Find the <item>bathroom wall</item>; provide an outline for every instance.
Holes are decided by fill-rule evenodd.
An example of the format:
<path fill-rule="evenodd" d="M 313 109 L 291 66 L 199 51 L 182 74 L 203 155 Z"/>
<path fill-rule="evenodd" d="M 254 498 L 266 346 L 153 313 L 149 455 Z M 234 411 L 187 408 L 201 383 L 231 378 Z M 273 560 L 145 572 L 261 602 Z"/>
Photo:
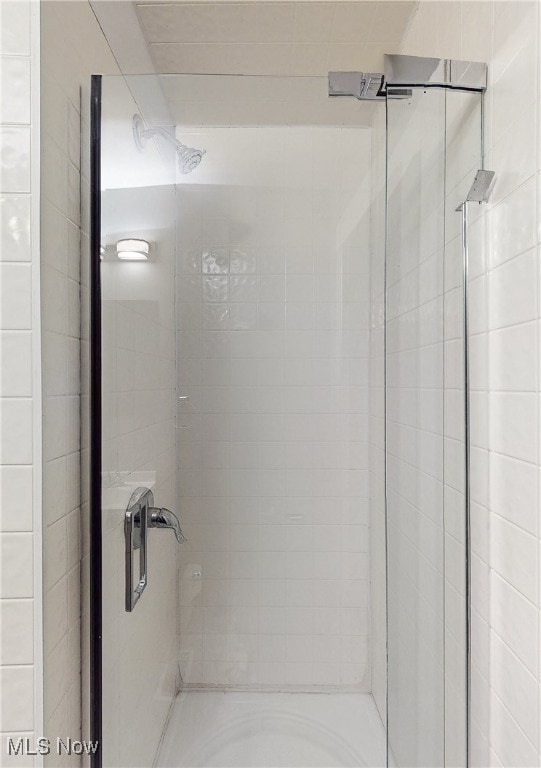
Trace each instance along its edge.
<path fill-rule="evenodd" d="M 41 568 L 41 458 L 40 327 L 39 166 L 32 160 L 39 156 L 39 2 L 3 2 L 0 7 L 0 46 L 2 77 L 0 108 L 0 150 L 2 161 L 0 172 L 0 344 L 1 356 L 0 389 L 0 694 L 0 761 L 3 766 L 33 765 L 33 758 L 9 757 L 6 753 L 8 737 L 33 737 L 42 731 Z"/>
<path fill-rule="evenodd" d="M 471 234 L 476 261 L 470 287 L 475 322 L 471 330 L 472 448 L 472 712 L 471 765 L 538 766 L 539 762 L 539 410 L 539 184 L 540 177 L 539 72 L 539 4 L 532 2 L 508 2 L 500 0 L 496 2 L 421 2 L 404 42 L 402 53 L 488 61 L 489 85 L 485 99 L 485 166 L 496 171 L 497 179 L 492 196 Z"/>
<path fill-rule="evenodd" d="M 88 550 L 87 522 L 88 480 L 86 475 L 88 430 L 87 425 L 88 334 L 89 132 L 90 75 L 94 73 L 118 73 L 117 65 L 88 2 L 47 2 L 41 4 L 42 21 L 41 26 L 41 144 L 42 186 L 41 193 L 43 419 L 44 617 L 45 689 L 45 733 L 52 738 L 67 736 L 78 739 L 81 732 L 81 648 L 86 649 L 88 630 L 81 632 L 82 611 L 81 600 L 81 562 Z M 79 764 L 80 757 L 73 756 L 70 763 L 64 755 L 60 764 Z M 54 755 L 47 759 L 56 766 L 60 758 Z"/>
<path fill-rule="evenodd" d="M 311 688 L 325 686 L 369 690 L 368 637 L 368 363 L 368 317 L 370 130 L 356 128 L 256 127 L 202 128 L 191 133 L 176 129 L 183 141 L 208 150 L 200 167 L 179 186 L 177 315 L 179 397 L 177 417 L 182 521 L 189 539 L 181 557 L 181 663 L 185 685 Z"/>
<path fill-rule="evenodd" d="M 404 45 L 404 52 L 488 61 L 489 85 L 485 102 L 486 167 L 496 171 L 496 185 L 483 219 L 487 237 L 481 268 L 472 280 L 478 323 L 472 330 L 472 355 L 477 363 L 472 372 L 472 515 L 473 525 L 472 592 L 473 616 L 472 765 L 530 766 L 539 764 L 539 457 L 539 186 L 540 175 L 539 86 L 539 3 L 510 1 L 434 4 L 422 3 Z"/>

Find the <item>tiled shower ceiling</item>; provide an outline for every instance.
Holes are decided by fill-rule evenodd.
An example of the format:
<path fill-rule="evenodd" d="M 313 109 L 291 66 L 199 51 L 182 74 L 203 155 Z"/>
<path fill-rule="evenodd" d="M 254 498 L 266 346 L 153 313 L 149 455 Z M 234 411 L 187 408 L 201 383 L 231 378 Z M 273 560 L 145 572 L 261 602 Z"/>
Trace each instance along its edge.
<path fill-rule="evenodd" d="M 347 70 L 382 71 L 384 52 L 397 52 L 400 41 L 418 3 L 406 0 L 365 2 L 205 2 L 150 2 L 136 2 L 141 23 L 158 73 L 179 73 L 323 76 L 330 70 Z"/>

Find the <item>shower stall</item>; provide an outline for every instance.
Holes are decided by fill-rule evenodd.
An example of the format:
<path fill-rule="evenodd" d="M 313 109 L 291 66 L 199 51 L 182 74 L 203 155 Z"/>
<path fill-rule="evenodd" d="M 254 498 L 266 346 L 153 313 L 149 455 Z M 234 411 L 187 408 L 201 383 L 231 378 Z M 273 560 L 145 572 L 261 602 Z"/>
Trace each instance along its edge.
<path fill-rule="evenodd" d="M 88 733 L 101 744 L 92 766 L 468 766 L 470 679 L 470 620 L 477 604 L 468 582 L 471 564 L 469 464 L 477 455 L 468 427 L 477 414 L 470 348 L 478 350 L 484 286 L 476 279 L 483 256 L 483 216 L 465 202 L 477 171 L 482 168 L 482 97 L 486 82 L 486 65 L 392 55 L 383 74 L 331 73 L 328 78 L 191 75 L 94 77 L 92 93 L 92 136 L 90 478 Z"/>

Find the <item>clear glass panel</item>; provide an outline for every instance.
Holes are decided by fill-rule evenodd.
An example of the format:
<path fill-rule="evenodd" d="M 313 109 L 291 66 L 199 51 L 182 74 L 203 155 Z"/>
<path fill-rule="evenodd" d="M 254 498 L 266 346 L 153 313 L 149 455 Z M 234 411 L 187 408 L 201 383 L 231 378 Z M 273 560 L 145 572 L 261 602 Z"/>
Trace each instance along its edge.
<path fill-rule="evenodd" d="M 177 510 L 175 458 L 175 313 L 174 277 L 175 271 L 175 171 L 164 163 L 153 141 L 140 153 L 133 140 L 132 117 L 139 109 L 123 78 L 104 78 L 102 104 L 102 244 L 105 249 L 101 263 L 102 329 L 103 472 L 102 481 L 103 577 L 103 728 L 102 757 L 104 766 L 151 766 L 177 683 L 177 586 L 175 580 L 178 547 L 171 531 L 148 530 L 147 587 L 132 612 L 125 612 L 125 513 L 131 496 L 138 487 L 150 488 L 157 505 Z M 148 260 L 127 260 L 119 258 L 115 244 L 124 239 L 144 240 L 150 244 Z M 139 578 L 139 549 L 133 552 L 134 588 Z"/>
<path fill-rule="evenodd" d="M 478 530 L 482 510 L 479 504 L 486 496 L 479 481 L 469 496 L 471 514 L 467 508 L 466 465 L 482 460 L 480 447 L 486 445 L 482 384 L 478 376 L 485 363 L 483 355 L 486 304 L 483 271 L 482 207 L 474 203 L 468 203 L 468 243 L 469 259 L 466 269 L 469 296 L 467 301 L 470 320 L 466 342 L 464 325 L 465 309 L 462 215 L 455 209 L 466 199 L 477 170 L 482 167 L 482 98 L 479 94 L 446 91 L 446 151 L 444 289 L 444 562 L 445 586 L 445 766 L 466 766 L 468 745 L 469 679 L 472 675 L 468 667 L 469 623 L 479 599 L 472 602 L 467 587 L 471 553 L 470 514 L 477 523 L 474 527 Z M 472 375 L 466 390 L 464 361 L 467 342 Z M 466 396 L 468 400 L 468 457 L 465 442 L 465 418 Z"/>
<path fill-rule="evenodd" d="M 368 301 L 369 281 L 371 104 L 327 98 L 327 78 L 168 76 L 159 78 L 103 78 L 103 282 L 104 514 L 103 748 L 105 766 L 151 766 L 177 686 L 183 690 L 174 705 L 158 764 L 287 765 L 385 765 L 385 732 L 371 697 L 368 632 Z M 131 492 L 140 485 L 152 489 L 156 506 L 166 506 L 178 515 L 187 542 L 179 547 L 170 531 L 148 529 L 148 585 L 130 614 L 124 610 L 124 514 Z M 171 125 L 181 143 L 207 152 L 190 174 L 181 174 L 169 140 L 150 136 L 141 152 L 133 141 L 132 116 L 141 111 L 145 127 Z M 150 241 L 150 259 L 138 262 L 118 260 L 114 244 L 127 237 Z M 251 722 L 262 715 L 265 731 L 254 744 Z M 242 691 L 242 695 L 212 699 L 215 691 Z M 303 697 L 324 690 L 330 697 Z"/>
<path fill-rule="evenodd" d="M 445 90 L 414 90 L 411 99 L 387 100 L 388 109 L 386 307 L 386 412 L 388 564 L 388 731 L 390 763 L 400 766 L 444 766 L 444 605 L 443 520 L 444 498 L 443 467 L 444 440 L 443 435 L 443 257 L 445 214 Z"/>
<path fill-rule="evenodd" d="M 388 764 L 400 766 L 466 766 L 467 741 L 468 617 L 465 477 L 464 302 L 460 216 L 454 209 L 464 200 L 481 160 L 481 95 L 415 88 L 410 99 L 387 99 L 386 396 L 387 559 L 388 595 Z"/>

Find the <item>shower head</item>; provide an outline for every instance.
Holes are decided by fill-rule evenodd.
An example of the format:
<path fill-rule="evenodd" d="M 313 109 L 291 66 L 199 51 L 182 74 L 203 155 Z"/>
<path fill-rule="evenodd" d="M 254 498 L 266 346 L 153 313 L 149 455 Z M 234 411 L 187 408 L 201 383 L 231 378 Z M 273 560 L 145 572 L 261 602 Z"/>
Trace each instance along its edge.
<path fill-rule="evenodd" d="M 159 135 L 175 147 L 179 169 L 182 174 L 187 174 L 194 170 L 200 163 L 206 151 L 186 146 L 175 138 L 166 128 L 158 126 L 153 128 L 145 129 L 142 118 L 137 113 L 133 118 L 133 133 L 136 146 L 140 151 L 144 150 L 148 139 Z"/>
<path fill-rule="evenodd" d="M 200 163 L 205 152 L 205 150 L 201 150 L 189 147 L 179 142 L 177 142 L 176 152 L 180 171 L 183 174 L 187 174 L 194 170 Z"/>

